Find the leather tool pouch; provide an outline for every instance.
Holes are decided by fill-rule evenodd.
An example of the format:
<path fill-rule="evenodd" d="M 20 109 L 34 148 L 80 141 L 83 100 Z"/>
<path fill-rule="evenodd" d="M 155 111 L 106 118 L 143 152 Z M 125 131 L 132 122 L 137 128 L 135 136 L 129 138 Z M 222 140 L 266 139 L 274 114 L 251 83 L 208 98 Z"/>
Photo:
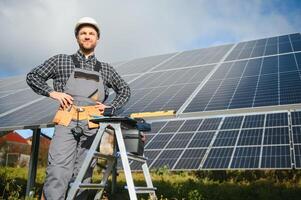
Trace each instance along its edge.
<path fill-rule="evenodd" d="M 64 110 L 61 108 L 58 110 L 53 120 L 53 121 L 55 124 L 59 124 L 64 126 L 68 126 L 73 118 L 73 120 L 77 120 L 77 112 L 75 107 L 73 105 L 72 108 L 68 109 L 69 110 Z M 100 124 L 91 122 L 90 120 L 92 117 L 90 116 L 101 116 L 100 111 L 96 108 L 93 106 L 87 106 L 83 107 L 84 111 L 79 113 L 79 120 L 88 120 L 88 127 L 91 128 L 97 128 L 100 126 L 98 125 Z"/>
<path fill-rule="evenodd" d="M 74 110 L 72 109 L 71 108 L 68 112 L 68 110 L 63 110 L 61 107 L 56 113 L 54 117 L 53 121 L 55 124 L 59 124 L 64 126 L 68 126 L 70 123 L 71 122 Z"/>

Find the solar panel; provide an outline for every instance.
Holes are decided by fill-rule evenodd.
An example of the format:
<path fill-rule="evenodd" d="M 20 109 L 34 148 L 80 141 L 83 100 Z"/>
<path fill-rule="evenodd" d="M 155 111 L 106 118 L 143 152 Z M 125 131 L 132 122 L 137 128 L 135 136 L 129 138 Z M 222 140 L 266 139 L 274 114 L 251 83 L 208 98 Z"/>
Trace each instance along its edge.
<path fill-rule="evenodd" d="M 261 168 L 282 169 L 291 168 L 295 160 L 300 159 L 300 154 L 297 149 L 301 143 L 300 134 L 301 136 L 301 129 L 299 125 L 294 125 L 292 132 L 292 141 L 290 138 L 290 129 L 289 131 L 290 122 L 288 116 L 288 112 L 273 112 L 264 114 L 252 114 L 220 117 L 200 118 L 165 121 L 161 122 L 160 121 L 154 122 L 154 124 L 158 133 L 151 132 L 152 138 L 146 145 L 146 151 L 157 151 L 157 157 L 150 163 L 152 168 L 157 168 L 167 166 L 173 170 L 222 169 L 263 169 Z M 293 155 L 290 151 L 290 147 L 293 143 L 296 150 Z M 292 112 L 291 115 L 296 117 L 299 112 Z M 171 155 L 170 159 L 166 158 Z"/>
<path fill-rule="evenodd" d="M 161 166 L 166 166 L 170 168 L 174 167 L 173 166 L 176 162 L 180 155 L 182 151 L 183 150 L 166 150 L 162 151 L 158 158 L 152 163 L 150 167 L 154 168 L 163 167 Z"/>
<path fill-rule="evenodd" d="M 263 149 L 262 155 L 261 168 L 279 168 L 277 169 L 284 168 L 289 168 L 293 167 L 291 165 L 290 147 L 289 145 L 285 145 L 283 146 L 264 146 Z"/>
<path fill-rule="evenodd" d="M 197 132 L 193 137 L 191 141 L 188 146 L 189 148 L 202 147 L 209 147 L 210 144 L 212 140 L 215 133 L 216 132 Z"/>
<path fill-rule="evenodd" d="M 132 74 L 143 73 L 147 71 L 172 57 L 175 53 L 171 53 L 173 54 L 167 54 L 163 55 L 153 56 L 141 58 L 136 59 L 125 62 L 121 64 L 116 67 L 117 72 L 121 75 L 127 75 Z"/>
<path fill-rule="evenodd" d="M 254 169 L 259 168 L 260 154 L 261 147 L 237 147 L 234 154 L 233 159 L 231 163 L 231 168 L 251 169 Z"/>
<path fill-rule="evenodd" d="M 265 145 L 274 144 L 289 144 L 289 132 L 288 127 L 284 127 L 282 128 L 269 128 L 265 129 L 264 142 Z"/>
<path fill-rule="evenodd" d="M 173 148 L 185 148 L 193 135 L 193 132 L 190 132 L 186 133 L 180 133 L 176 134 L 168 144 L 166 147 L 166 149 Z"/>
<path fill-rule="evenodd" d="M 131 98 L 127 105 L 123 109 L 123 114 L 126 115 L 135 112 L 146 112 L 164 110 L 178 110 L 188 98 L 196 88 L 210 72 L 214 66 L 211 65 L 209 66 L 205 66 L 195 67 L 184 69 L 173 70 L 158 72 L 147 73 L 142 76 L 130 84 L 130 86 L 132 89 L 132 93 Z"/>
<path fill-rule="evenodd" d="M 291 113 L 292 121 L 292 125 L 301 125 L 301 111 L 297 111 L 299 112 L 293 112 Z"/>
<path fill-rule="evenodd" d="M 288 115 L 285 113 L 274 113 L 270 114 L 267 114 L 266 125 L 266 126 L 270 127 L 279 126 L 287 126 L 288 124 Z"/>
<path fill-rule="evenodd" d="M 301 168 L 301 145 L 294 145 L 294 149 L 295 157 L 294 156 L 295 162 L 295 167 L 299 169 Z"/>
<path fill-rule="evenodd" d="M 240 131 L 220 131 L 217 135 L 217 136 L 213 144 L 213 146 L 234 146 L 236 142 L 239 132 Z"/>
<path fill-rule="evenodd" d="M 238 43 L 225 60 L 220 65 L 216 71 L 206 83 L 199 91 L 183 110 L 183 113 L 218 110 L 224 110 L 242 108 L 250 108 L 277 105 L 285 105 L 301 103 L 301 82 L 300 69 L 301 57 L 300 53 L 295 51 L 300 41 L 300 34 L 293 34 L 283 36 L 275 37 L 253 41 Z M 292 49 L 295 43 L 296 48 Z M 258 49 L 261 53 L 257 53 Z"/>
<path fill-rule="evenodd" d="M 241 130 L 239 139 L 237 145 L 240 146 L 257 145 L 261 145 L 262 141 L 263 133 L 263 129 L 245 129 Z"/>
<path fill-rule="evenodd" d="M 175 164 L 174 169 L 195 169 L 195 170 L 199 168 L 202 159 L 203 159 L 205 152 L 206 154 L 206 149 L 186 149 L 181 157 L 181 159 Z"/>
<path fill-rule="evenodd" d="M 208 156 L 203 166 L 201 167 L 204 169 L 227 169 L 230 162 L 231 158 L 234 148 L 212 148 L 210 151 Z"/>
<path fill-rule="evenodd" d="M 169 61 L 156 68 L 155 70 L 160 70 L 173 69 L 182 67 L 193 66 L 215 63 L 219 62 L 225 54 L 232 46 L 233 45 L 223 45 L 221 46 L 213 47 L 188 51 L 183 52 L 178 55 Z"/>
<path fill-rule="evenodd" d="M 242 126 L 241 125 L 243 118 L 243 116 L 236 116 L 232 117 L 227 117 L 225 118 L 223 123 L 221 129 L 238 129 Z"/>

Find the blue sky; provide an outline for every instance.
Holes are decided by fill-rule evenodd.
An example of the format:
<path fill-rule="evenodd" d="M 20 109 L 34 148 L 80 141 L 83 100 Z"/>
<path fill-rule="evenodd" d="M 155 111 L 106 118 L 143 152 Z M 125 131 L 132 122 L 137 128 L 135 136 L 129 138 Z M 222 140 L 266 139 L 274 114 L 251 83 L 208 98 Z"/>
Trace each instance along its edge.
<path fill-rule="evenodd" d="M 166 0 L 159 1 L 147 0 L 124 0 L 120 1 L 114 0 L 107 1 L 103 0 L 93 0 L 79 1 L 67 0 L 63 1 L 57 0 L 28 0 L 24 1 L 12 0 L 1 0 L 0 5 L 1 46 L 0 55 L 0 78 L 25 74 L 32 68 L 38 65 L 49 57 L 59 53 L 71 54 L 77 50 L 77 45 L 74 38 L 73 29 L 76 22 L 81 16 L 90 16 L 95 18 L 101 26 L 101 39 L 95 53 L 99 59 L 108 62 L 120 61 L 143 57 L 212 46 L 292 33 L 301 32 L 301 1 L 262 0 L 251 0 L 247 1 L 239 0 Z"/>
<path fill-rule="evenodd" d="M 107 1 L 101 0 L 71 1 L 47 0 L 43 1 L 37 0 L 20 1 L 16 0 L 2 0 L 0 4 L 1 45 L 0 56 L 1 77 L 24 74 L 51 56 L 60 53 L 72 54 L 77 48 L 73 33 L 74 24 L 81 16 L 91 16 L 97 19 L 102 29 L 101 40 L 96 52 L 99 59 L 109 62 L 119 61 L 148 56 L 206 47 L 216 45 L 236 42 L 296 32 L 301 32 L 301 1 L 261 0 L 251 0 L 247 1 L 237 0 L 165 0 L 161 1 L 143 0 L 124 0 L 120 1 L 114 0 Z"/>

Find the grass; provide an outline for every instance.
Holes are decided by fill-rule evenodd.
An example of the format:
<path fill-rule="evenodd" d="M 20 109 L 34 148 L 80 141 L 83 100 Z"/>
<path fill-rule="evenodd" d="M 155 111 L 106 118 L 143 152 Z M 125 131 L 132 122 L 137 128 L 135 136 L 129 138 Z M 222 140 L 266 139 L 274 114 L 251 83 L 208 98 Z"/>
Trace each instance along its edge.
<path fill-rule="evenodd" d="M 157 187 L 157 195 L 160 200 L 243 200 L 249 200 L 254 199 L 261 200 L 283 200 L 281 199 L 299 200 L 301 195 L 301 172 L 297 170 L 249 171 L 208 171 L 186 172 L 171 172 L 166 168 L 162 168 L 152 171 L 152 179 L 155 187 Z M 27 168 L 0 168 L 0 199 L 24 199 L 27 180 Z M 127 191 L 123 189 L 125 182 L 124 174 L 120 172 L 118 177 L 118 181 L 115 195 L 109 195 L 110 199 L 126 200 L 129 199 Z M 37 199 L 42 187 L 45 176 L 45 168 L 39 168 L 37 174 L 36 196 L 31 199 Z M 134 173 L 134 178 L 136 186 L 141 186 L 145 185 L 144 179 L 142 173 Z M 100 179 L 100 174 L 95 171 L 93 180 Z M 139 199 L 147 199 L 147 196 L 139 195 Z"/>

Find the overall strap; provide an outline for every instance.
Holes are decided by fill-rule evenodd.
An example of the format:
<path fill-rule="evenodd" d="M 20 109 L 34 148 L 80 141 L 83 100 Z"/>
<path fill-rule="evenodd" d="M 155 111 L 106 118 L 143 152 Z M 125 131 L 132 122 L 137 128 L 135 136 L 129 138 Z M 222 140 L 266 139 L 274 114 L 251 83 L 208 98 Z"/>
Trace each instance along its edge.
<path fill-rule="evenodd" d="M 74 54 L 72 55 L 71 55 L 73 63 L 74 63 L 75 67 L 76 68 L 80 68 L 80 64 L 75 54 Z M 97 64 L 93 67 L 94 71 L 99 72 L 101 67 L 101 64 L 97 59 L 96 63 Z"/>
<path fill-rule="evenodd" d="M 74 54 L 72 55 L 71 55 L 73 63 L 74 63 L 75 67 L 76 68 L 80 68 L 80 65 L 78 59 L 77 59 L 75 54 Z"/>
<path fill-rule="evenodd" d="M 102 67 L 100 62 L 99 62 L 97 59 L 96 64 L 94 67 L 94 71 L 95 71 L 99 72 L 101 68 Z"/>

